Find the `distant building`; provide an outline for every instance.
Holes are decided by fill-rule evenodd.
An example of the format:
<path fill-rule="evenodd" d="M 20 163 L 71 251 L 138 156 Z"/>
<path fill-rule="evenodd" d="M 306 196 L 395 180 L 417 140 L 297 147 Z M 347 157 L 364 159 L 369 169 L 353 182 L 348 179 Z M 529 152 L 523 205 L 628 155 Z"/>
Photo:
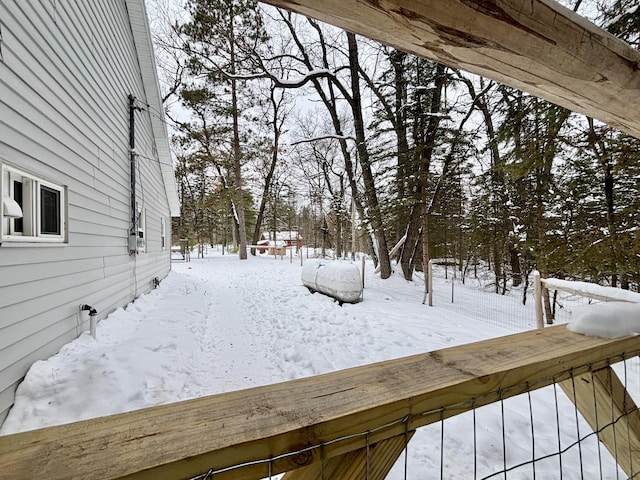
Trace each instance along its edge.
<path fill-rule="evenodd" d="M 273 247 L 279 249 L 289 247 L 296 247 L 296 253 L 302 248 L 302 235 L 301 237 L 297 231 L 287 231 L 285 232 L 275 232 L 275 240 L 273 232 L 263 232 L 257 245 L 263 245 L 265 248 L 258 248 L 258 253 L 266 253 L 268 247 L 271 247 L 271 254 L 273 254 Z"/>
<path fill-rule="evenodd" d="M 0 226 L 0 424 L 13 403 L 15 389 L 33 362 L 50 356 L 87 329 L 88 314 L 79 310 L 82 303 L 97 309 L 99 319 L 149 290 L 170 271 L 171 218 L 180 213 L 144 0 L 79 0 L 72 2 L 0 1 L 0 156 L 2 215 Z"/>

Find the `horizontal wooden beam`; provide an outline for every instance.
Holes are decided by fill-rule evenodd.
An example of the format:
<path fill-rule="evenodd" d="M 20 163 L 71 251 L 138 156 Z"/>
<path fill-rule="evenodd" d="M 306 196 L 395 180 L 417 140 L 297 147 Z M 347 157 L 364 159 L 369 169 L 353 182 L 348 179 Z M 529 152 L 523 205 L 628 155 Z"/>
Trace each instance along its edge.
<path fill-rule="evenodd" d="M 624 351 L 627 358 L 640 354 L 640 337 L 601 339 L 571 333 L 562 325 L 307 378 L 171 404 L 65 425 L 0 437 L 0 472 L 8 478 L 85 479 L 136 478 L 172 479 L 189 478 L 212 469 L 216 471 L 259 459 L 268 459 L 307 447 L 322 444 L 322 458 L 329 459 L 405 433 L 422 426 L 479 406 L 568 378 L 569 372 L 578 375 L 592 368 L 603 367 Z M 292 470 L 321 460 L 320 448 L 272 462 L 271 469 L 267 464 L 255 465 L 215 476 L 216 480 L 228 478 L 240 479 L 265 478 L 268 474 Z M 345 437 L 349 439 L 325 444 Z"/>
<path fill-rule="evenodd" d="M 417 55 L 496 80 L 577 112 L 593 117 L 640 138 L 640 69 L 640 52 L 552 0 L 262 0 L 266 3 L 304 14 Z"/>

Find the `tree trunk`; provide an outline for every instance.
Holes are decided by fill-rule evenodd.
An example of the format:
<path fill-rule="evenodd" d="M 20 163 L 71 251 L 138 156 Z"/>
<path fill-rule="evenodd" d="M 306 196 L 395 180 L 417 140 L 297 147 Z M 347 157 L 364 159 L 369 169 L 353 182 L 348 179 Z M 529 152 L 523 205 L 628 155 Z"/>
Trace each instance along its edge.
<path fill-rule="evenodd" d="M 353 114 L 355 134 L 357 143 L 357 150 L 364 183 L 364 193 L 373 231 L 378 247 L 378 255 L 381 278 L 385 279 L 391 276 L 391 267 L 388 248 L 373 176 L 370 163 L 369 153 L 366 143 L 362 111 L 358 65 L 358 50 L 355 35 L 347 32 L 349 52 L 349 61 L 351 77 L 352 97 L 351 105 Z"/>
<path fill-rule="evenodd" d="M 390 61 L 394 71 L 395 99 L 395 114 L 394 129 L 396 134 L 397 144 L 397 175 L 396 179 L 397 187 L 397 199 L 400 206 L 398 214 L 398 225 L 400 226 L 408 224 L 408 217 L 406 214 L 406 209 L 402 207 L 404 201 L 407 193 L 407 189 L 409 148 L 409 144 L 407 134 L 407 83 L 405 61 L 407 54 L 398 50 L 394 50 L 390 56 Z M 397 231 L 401 231 L 400 227 Z"/>
<path fill-rule="evenodd" d="M 311 81 L 326 108 L 331 118 L 335 133 L 339 138 L 338 142 L 344 159 L 346 172 L 355 206 L 359 216 L 365 227 L 369 226 L 368 221 L 363 204 L 355 175 L 355 171 L 347 143 L 342 130 L 340 117 L 337 110 L 336 103 L 336 99 L 332 83 L 328 82 L 328 94 L 323 89 L 318 79 L 314 77 Z M 284 16 L 282 16 L 304 60 L 304 64 L 311 72 L 314 68 L 304 47 L 291 21 Z M 315 22 L 310 19 L 310 24 L 318 33 L 323 54 L 323 60 L 324 68 L 329 68 L 324 40 L 320 26 Z M 368 249 L 373 261 L 375 267 L 378 265 L 378 258 L 371 236 L 367 234 L 366 238 Z"/>
<path fill-rule="evenodd" d="M 415 266 L 415 251 L 420 238 L 420 230 L 422 226 L 422 219 L 424 206 L 415 202 L 410 211 L 408 223 L 406 230 L 406 235 L 407 237 L 401 251 L 400 258 L 400 262 L 404 277 L 408 281 L 412 280 Z"/>
<path fill-rule="evenodd" d="M 416 137 L 416 144 L 415 161 L 417 166 L 414 173 L 416 179 L 413 187 L 414 195 L 414 200 L 407 230 L 407 239 L 401 254 L 401 263 L 405 278 L 412 279 L 414 257 L 413 252 L 413 239 L 419 237 L 419 230 L 422 229 L 422 241 L 423 261 L 425 249 L 428 257 L 429 242 L 429 234 L 424 229 L 425 222 L 428 222 L 434 203 L 429 191 L 429 170 L 439 126 L 441 105 L 442 91 L 446 83 L 446 67 L 437 64 L 429 111 L 431 115 L 425 127 L 419 125 Z M 425 272 L 428 264 L 423 264 L 423 269 Z"/>
<path fill-rule="evenodd" d="M 274 89 L 272 87 L 270 99 L 273 110 L 273 127 L 274 139 L 272 149 L 272 153 L 271 162 L 265 180 L 265 184 L 262 197 L 258 211 L 252 240 L 252 244 L 256 245 L 260 238 L 262 226 L 264 219 L 264 214 L 274 172 L 277 164 L 279 147 L 280 129 L 278 126 L 278 105 L 274 97 Z M 251 254 L 255 256 L 255 248 L 251 248 Z"/>
<path fill-rule="evenodd" d="M 422 219 L 421 231 L 422 243 L 422 258 L 423 270 L 425 281 L 425 293 L 429 293 L 428 288 L 429 283 L 428 280 L 428 267 L 430 258 L 429 251 L 429 225 L 430 213 L 426 202 L 422 204 Z"/>
<path fill-rule="evenodd" d="M 242 154 L 240 144 L 240 139 L 238 119 L 239 115 L 237 93 L 237 83 L 235 79 L 231 79 L 232 110 L 233 136 L 233 155 L 234 177 L 234 204 L 235 209 L 234 216 L 237 225 L 239 249 L 239 257 L 242 261 L 247 259 L 247 242 L 242 181 Z M 235 76 L 235 40 L 233 26 L 233 21 L 234 17 L 231 13 L 229 22 L 230 34 L 230 56 L 231 74 Z"/>
<path fill-rule="evenodd" d="M 520 263 L 520 258 L 519 253 L 513 246 L 510 250 L 511 265 L 512 277 L 513 286 L 516 287 L 522 284 L 522 275 Z"/>
<path fill-rule="evenodd" d="M 344 190 L 344 178 L 342 174 L 339 178 L 339 205 L 336 209 L 336 231 L 335 235 L 336 239 L 336 249 L 335 247 L 336 254 L 336 258 L 341 258 L 344 248 L 343 239 L 342 232 L 343 234 L 343 229 L 345 213 L 343 208 Z"/>
<path fill-rule="evenodd" d="M 603 189 L 605 197 L 605 201 L 607 224 L 609 230 L 611 254 L 613 258 L 614 271 L 611 274 L 611 287 L 617 287 L 618 283 L 618 274 L 621 274 L 624 286 L 628 289 L 628 281 L 626 281 L 625 268 L 623 257 L 622 249 L 619 242 L 614 204 L 614 177 L 612 171 L 612 166 L 609 157 L 610 153 L 602 139 L 596 134 L 592 118 L 588 118 L 589 128 L 589 138 L 592 149 L 598 160 L 604 176 Z"/>

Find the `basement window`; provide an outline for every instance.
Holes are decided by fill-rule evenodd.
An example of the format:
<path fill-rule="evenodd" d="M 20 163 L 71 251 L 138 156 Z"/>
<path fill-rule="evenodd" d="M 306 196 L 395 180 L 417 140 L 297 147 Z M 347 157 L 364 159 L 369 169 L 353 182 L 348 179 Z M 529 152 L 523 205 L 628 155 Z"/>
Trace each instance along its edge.
<path fill-rule="evenodd" d="M 2 232 L 2 242 L 13 242 L 62 243 L 66 242 L 66 187 L 12 167 L 2 166 L 2 180 L 3 212 L 1 228 Z M 17 211 L 18 206 L 21 212 Z"/>

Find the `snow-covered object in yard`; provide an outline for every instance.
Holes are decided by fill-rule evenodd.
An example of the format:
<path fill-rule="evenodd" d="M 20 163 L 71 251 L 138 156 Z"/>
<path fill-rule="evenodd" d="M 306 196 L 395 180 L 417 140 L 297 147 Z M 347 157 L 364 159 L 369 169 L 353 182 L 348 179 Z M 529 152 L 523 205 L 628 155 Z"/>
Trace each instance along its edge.
<path fill-rule="evenodd" d="M 607 302 L 603 303 L 593 304 L 574 308 L 572 312 L 572 319 L 567 327 L 570 331 L 590 336 L 609 338 L 616 338 L 629 335 L 640 334 L 640 304 L 627 302 Z"/>
<path fill-rule="evenodd" d="M 312 293 L 319 292 L 334 298 L 341 303 L 354 303 L 360 300 L 362 292 L 362 284 L 360 272 L 357 266 L 352 263 L 337 261 L 310 260 L 305 263 L 302 270 L 301 277 L 303 283 Z"/>

